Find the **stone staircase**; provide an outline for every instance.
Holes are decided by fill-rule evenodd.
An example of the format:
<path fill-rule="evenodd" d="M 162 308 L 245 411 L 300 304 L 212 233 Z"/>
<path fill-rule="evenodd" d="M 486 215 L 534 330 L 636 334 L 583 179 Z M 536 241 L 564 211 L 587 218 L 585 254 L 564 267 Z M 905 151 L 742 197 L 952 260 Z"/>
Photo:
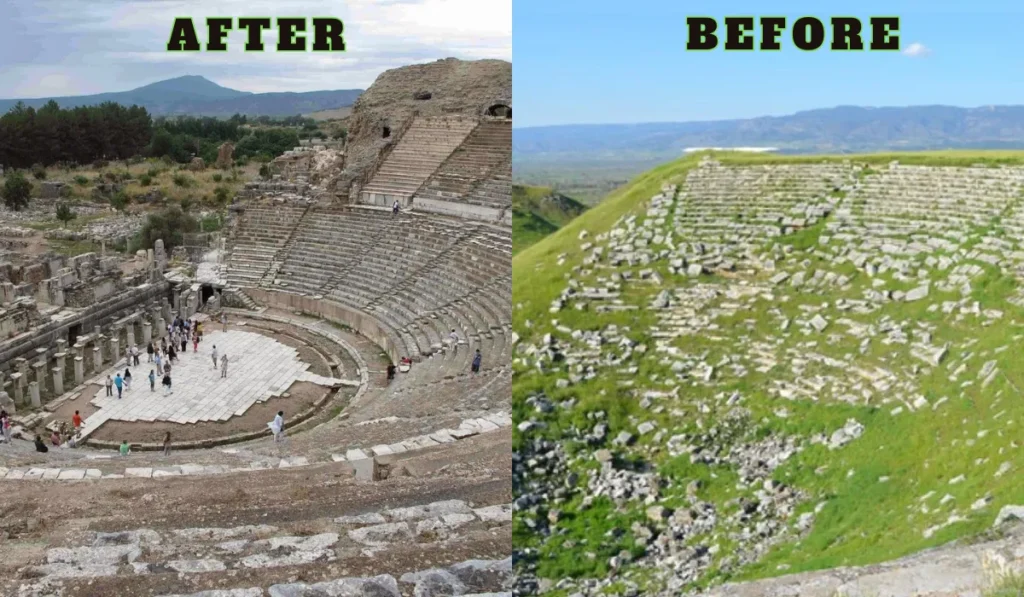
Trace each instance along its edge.
<path fill-rule="evenodd" d="M 479 123 L 465 140 L 445 161 L 438 169 L 415 193 L 414 200 L 425 199 L 449 201 L 466 199 L 475 186 L 482 180 L 486 180 L 494 169 L 510 159 L 512 140 L 511 122 L 506 120 L 486 120 Z"/>
<path fill-rule="evenodd" d="M 360 202 L 378 205 L 389 206 L 395 199 L 407 205 L 409 200 L 417 190 L 463 142 L 476 126 L 476 121 L 457 117 L 416 117 L 369 183 L 360 192 Z"/>

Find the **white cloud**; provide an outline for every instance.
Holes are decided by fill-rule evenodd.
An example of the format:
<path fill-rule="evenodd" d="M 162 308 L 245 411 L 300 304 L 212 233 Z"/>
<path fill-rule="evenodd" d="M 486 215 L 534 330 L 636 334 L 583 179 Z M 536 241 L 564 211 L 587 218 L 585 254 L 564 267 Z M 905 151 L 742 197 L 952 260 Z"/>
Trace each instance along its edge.
<path fill-rule="evenodd" d="M 931 49 L 920 43 L 916 42 L 907 46 L 902 52 L 903 55 L 910 57 L 923 57 L 931 54 L 932 53 Z"/>

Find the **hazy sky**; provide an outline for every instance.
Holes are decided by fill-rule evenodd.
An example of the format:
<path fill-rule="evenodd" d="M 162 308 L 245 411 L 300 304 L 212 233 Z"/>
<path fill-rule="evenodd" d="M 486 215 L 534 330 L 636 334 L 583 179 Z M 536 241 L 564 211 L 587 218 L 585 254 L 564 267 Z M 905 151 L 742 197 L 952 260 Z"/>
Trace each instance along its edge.
<path fill-rule="evenodd" d="M 1024 104 L 1024 73 L 1019 25 L 1024 17 L 1024 3 L 1005 1 L 847 1 L 821 2 L 780 0 L 769 4 L 749 1 L 585 0 L 515 0 L 513 17 L 515 127 L 553 124 L 685 121 L 781 115 L 803 110 L 841 105 L 886 106 L 942 104 L 970 107 L 997 104 Z M 793 47 L 788 27 L 781 38 L 781 52 L 687 52 L 685 17 L 690 16 L 786 16 L 788 26 L 799 16 L 856 16 L 864 20 L 875 15 L 899 16 L 902 53 L 838 53 L 824 49 L 809 53 Z"/>
<path fill-rule="evenodd" d="M 0 39 L 0 98 L 23 98 L 87 94 L 131 89 L 145 84 L 182 75 L 201 75 L 226 87 L 255 92 L 366 88 L 385 69 L 449 57 L 466 59 L 495 58 L 511 60 L 512 0 L 347 0 L 339 3 L 289 0 L 218 0 L 214 2 L 167 0 L 0 0 L 0 20 L 4 26 Z M 176 53 L 165 49 L 176 16 L 194 17 L 201 43 L 206 43 L 205 18 L 212 16 L 260 16 L 337 17 L 345 23 L 346 53 L 279 53 L 271 49 L 277 40 L 276 25 L 264 33 L 265 53 L 244 53 L 245 32 L 236 30 L 229 32 L 227 52 Z"/>

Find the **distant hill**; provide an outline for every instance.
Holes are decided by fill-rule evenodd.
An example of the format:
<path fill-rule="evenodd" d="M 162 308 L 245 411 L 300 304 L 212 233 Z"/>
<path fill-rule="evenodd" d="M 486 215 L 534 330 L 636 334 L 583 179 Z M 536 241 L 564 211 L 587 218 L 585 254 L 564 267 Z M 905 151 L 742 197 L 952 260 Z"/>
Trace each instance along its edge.
<path fill-rule="evenodd" d="M 236 90 L 221 86 L 201 76 L 190 75 L 164 80 L 127 91 L 103 93 L 94 95 L 28 99 L 0 99 L 0 114 L 5 113 L 19 101 L 28 106 L 38 108 L 53 99 L 63 108 L 97 104 L 110 101 L 129 106 L 134 104 L 144 107 L 153 115 L 186 115 L 227 117 L 237 113 L 254 116 L 289 116 L 351 106 L 363 91 L 358 89 L 304 92 L 298 93 L 289 92 L 255 93 Z"/>
<path fill-rule="evenodd" d="M 943 149 L 1024 149 L 1024 106 L 993 106 L 969 108 L 936 105 L 880 108 L 847 106 L 799 112 L 788 116 L 699 122 L 575 125 L 516 128 L 513 140 L 513 155 L 516 162 L 601 161 L 671 159 L 679 157 L 687 147 L 778 147 L 782 153 L 835 153 Z"/>
<path fill-rule="evenodd" d="M 554 192 L 551 188 L 519 185 L 513 185 L 513 250 L 514 254 L 538 241 L 557 230 L 587 209 L 585 205 L 567 196 Z"/>

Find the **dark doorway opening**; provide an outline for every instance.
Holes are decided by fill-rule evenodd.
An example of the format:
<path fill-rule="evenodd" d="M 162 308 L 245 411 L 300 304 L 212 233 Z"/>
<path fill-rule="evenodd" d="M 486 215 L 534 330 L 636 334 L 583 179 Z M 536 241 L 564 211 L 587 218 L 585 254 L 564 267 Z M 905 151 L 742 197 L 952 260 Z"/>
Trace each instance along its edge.
<path fill-rule="evenodd" d="M 72 324 L 68 329 L 68 346 L 74 346 L 82 331 L 81 324 Z"/>
<path fill-rule="evenodd" d="M 382 132 L 382 138 L 389 138 L 391 134 L 391 130 L 390 127 L 384 126 Z"/>
<path fill-rule="evenodd" d="M 503 104 L 495 104 L 488 108 L 487 115 L 493 117 L 499 117 L 507 119 L 512 119 L 512 110 L 510 106 Z"/>

